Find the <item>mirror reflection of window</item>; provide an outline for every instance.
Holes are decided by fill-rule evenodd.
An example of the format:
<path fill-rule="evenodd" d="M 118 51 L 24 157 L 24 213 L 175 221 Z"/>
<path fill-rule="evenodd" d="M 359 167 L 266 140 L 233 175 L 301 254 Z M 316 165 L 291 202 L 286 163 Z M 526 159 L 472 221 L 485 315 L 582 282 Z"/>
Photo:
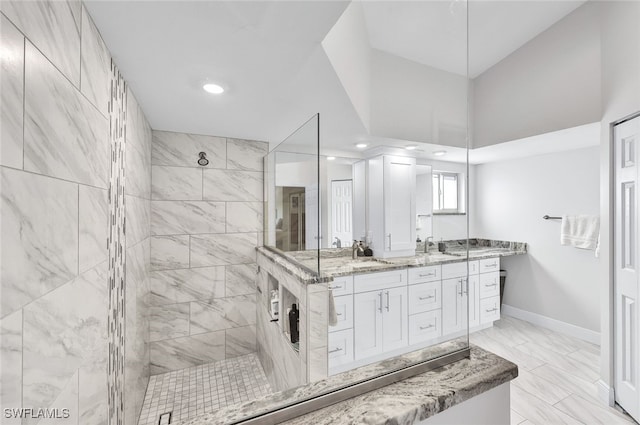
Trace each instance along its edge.
<path fill-rule="evenodd" d="M 433 172 L 433 208 L 434 212 L 439 212 L 443 213 L 450 212 L 458 212 L 458 175 L 454 173 L 438 172 Z"/>

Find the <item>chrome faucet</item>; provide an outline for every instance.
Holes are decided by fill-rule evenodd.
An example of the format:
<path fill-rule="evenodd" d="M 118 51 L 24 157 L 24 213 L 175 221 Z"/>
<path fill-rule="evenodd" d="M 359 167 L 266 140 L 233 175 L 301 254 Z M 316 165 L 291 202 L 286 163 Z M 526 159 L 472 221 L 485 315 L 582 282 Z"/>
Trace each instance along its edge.
<path fill-rule="evenodd" d="M 364 248 L 363 248 L 361 243 L 360 243 L 356 240 L 353 241 L 352 250 L 352 259 L 357 259 L 359 252 L 365 253 L 364 252 Z"/>
<path fill-rule="evenodd" d="M 433 236 L 430 236 L 425 239 L 425 244 L 424 253 L 428 254 L 429 252 L 429 240 L 433 241 Z"/>

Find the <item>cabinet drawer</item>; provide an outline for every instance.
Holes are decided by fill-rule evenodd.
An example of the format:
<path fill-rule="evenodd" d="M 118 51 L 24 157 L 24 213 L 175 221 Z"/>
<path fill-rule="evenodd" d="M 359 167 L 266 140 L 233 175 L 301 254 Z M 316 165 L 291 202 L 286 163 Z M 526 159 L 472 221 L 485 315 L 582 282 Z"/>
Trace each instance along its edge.
<path fill-rule="evenodd" d="M 354 293 L 358 293 L 403 286 L 407 285 L 407 272 L 406 268 L 401 270 L 397 270 L 386 272 L 373 273 L 354 276 Z"/>
<path fill-rule="evenodd" d="M 353 295 L 343 295 L 345 296 L 334 297 L 336 311 L 337 317 L 337 324 L 334 326 L 329 326 L 329 332 L 339 331 L 353 327 Z"/>
<path fill-rule="evenodd" d="M 441 324 L 441 309 L 436 310 L 409 316 L 409 344 L 411 345 L 430 340 L 438 337 L 442 335 Z"/>
<path fill-rule="evenodd" d="M 467 261 L 462 261 L 460 262 L 444 264 L 442 266 L 442 279 L 449 279 L 459 277 L 467 277 Z"/>
<path fill-rule="evenodd" d="M 340 331 L 328 333 L 328 362 L 329 368 L 353 362 L 354 358 L 353 351 L 353 329 L 348 329 Z"/>
<path fill-rule="evenodd" d="M 329 288 L 332 289 L 334 296 L 337 296 L 353 294 L 353 276 L 343 276 L 339 277 L 334 277 L 334 281 L 329 283 Z"/>
<path fill-rule="evenodd" d="M 433 281 L 441 279 L 441 265 L 436 265 L 434 266 L 423 267 L 417 268 L 412 268 L 408 269 L 408 284 L 413 284 Z"/>
<path fill-rule="evenodd" d="M 499 272 L 492 272 L 488 273 L 480 274 L 480 298 L 486 298 L 494 296 L 499 295 L 500 285 L 500 279 Z"/>
<path fill-rule="evenodd" d="M 408 286 L 408 311 L 410 315 L 441 308 L 441 281 L 430 282 L 413 285 Z"/>
<path fill-rule="evenodd" d="M 471 275 L 478 274 L 480 271 L 480 262 L 479 260 L 475 260 L 473 261 L 469 261 L 469 275 Z"/>
<path fill-rule="evenodd" d="M 484 259 L 480 260 L 480 273 L 485 273 L 489 272 L 498 271 L 499 273 L 500 267 L 500 261 L 498 257 L 494 258 Z"/>
<path fill-rule="evenodd" d="M 489 297 L 491 298 L 480 299 L 480 320 L 481 324 L 491 322 L 500 319 L 500 301 L 499 296 Z"/>

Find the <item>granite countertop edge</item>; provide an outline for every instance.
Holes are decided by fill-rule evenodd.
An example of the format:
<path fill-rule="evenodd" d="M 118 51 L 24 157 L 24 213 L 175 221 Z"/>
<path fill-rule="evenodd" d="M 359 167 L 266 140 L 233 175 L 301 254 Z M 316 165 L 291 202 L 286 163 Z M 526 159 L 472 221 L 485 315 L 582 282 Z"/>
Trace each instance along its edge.
<path fill-rule="evenodd" d="M 326 407 L 283 422 L 288 425 L 305 425 L 311 423 L 315 425 L 353 425 L 360 424 L 377 425 L 388 424 L 409 425 L 433 416 L 465 401 L 510 381 L 518 377 L 518 368 L 514 363 L 476 346 L 471 345 L 470 358 L 466 358 L 441 367 L 356 396 Z M 177 423 L 183 425 L 219 425 L 237 421 L 244 417 L 250 417 L 252 409 L 265 404 L 250 402 L 243 405 L 234 406 Z M 275 395 L 273 408 L 280 406 L 284 402 Z M 264 410 L 259 408 L 256 414 Z M 271 397 L 267 396 L 265 402 Z"/>
<path fill-rule="evenodd" d="M 457 254 L 450 258 L 425 260 L 423 256 L 417 254 L 413 257 L 405 257 L 394 259 L 382 259 L 378 261 L 371 261 L 372 267 L 351 267 L 347 264 L 339 269 L 335 267 L 330 267 L 319 276 L 311 270 L 294 259 L 284 255 L 267 246 L 262 246 L 255 249 L 273 263 L 280 266 L 289 274 L 299 280 L 304 284 L 331 283 L 336 277 L 386 271 L 390 271 L 408 268 L 424 267 L 467 261 L 466 255 L 462 255 L 460 250 L 456 250 Z M 523 255 L 527 253 L 527 248 L 526 244 L 503 242 L 497 241 L 497 243 L 518 244 L 519 248 L 515 248 L 487 246 L 481 246 L 470 248 L 468 260 L 472 261 L 500 257 Z M 346 264 L 353 261 L 348 257 L 344 257 Z M 365 257 L 359 261 L 367 261 Z M 334 259 L 343 257 L 332 257 Z"/>

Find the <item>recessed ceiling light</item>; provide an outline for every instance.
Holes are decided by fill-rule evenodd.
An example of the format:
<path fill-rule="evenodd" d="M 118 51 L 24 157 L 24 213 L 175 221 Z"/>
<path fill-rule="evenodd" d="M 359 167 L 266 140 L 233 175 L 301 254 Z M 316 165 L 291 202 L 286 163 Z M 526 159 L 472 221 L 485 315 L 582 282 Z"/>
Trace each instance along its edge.
<path fill-rule="evenodd" d="M 442 156 L 446 154 L 446 151 L 442 150 L 438 151 L 434 151 L 433 154 L 436 156 Z"/>
<path fill-rule="evenodd" d="M 336 159 L 337 158 L 333 156 L 329 156 L 328 155 L 327 160 L 332 161 Z"/>
<path fill-rule="evenodd" d="M 418 147 L 414 145 L 408 145 L 410 146 L 406 146 L 405 149 L 408 150 L 414 150 Z"/>
<path fill-rule="evenodd" d="M 224 88 L 216 84 L 208 83 L 203 85 L 203 89 L 209 93 L 216 94 L 220 94 L 224 92 Z"/>
<path fill-rule="evenodd" d="M 366 148 L 368 145 L 365 143 L 359 143 L 355 145 L 357 146 L 355 147 L 360 148 Z"/>

